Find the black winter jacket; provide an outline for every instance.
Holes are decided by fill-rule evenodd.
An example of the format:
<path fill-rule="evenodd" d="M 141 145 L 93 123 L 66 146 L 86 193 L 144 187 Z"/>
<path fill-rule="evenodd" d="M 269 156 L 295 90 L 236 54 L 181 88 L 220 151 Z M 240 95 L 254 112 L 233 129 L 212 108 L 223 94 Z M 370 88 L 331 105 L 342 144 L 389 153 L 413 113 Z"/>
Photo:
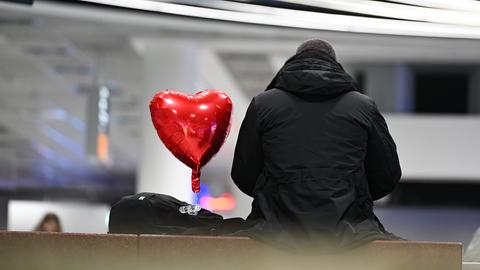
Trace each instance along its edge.
<path fill-rule="evenodd" d="M 316 51 L 307 51 L 295 55 L 287 61 L 264 92 L 253 98 L 242 123 L 236 147 L 231 175 L 236 185 L 245 193 L 253 197 L 252 211 L 247 220 L 256 223 L 257 237 L 291 249 L 318 247 L 349 247 L 377 239 L 395 239 L 394 235 L 387 233 L 373 212 L 373 201 L 383 197 L 392 191 L 402 175 L 394 141 L 390 135 L 384 119 L 378 110 L 373 100 L 359 92 L 353 79 L 347 74 L 339 63 L 327 55 Z"/>

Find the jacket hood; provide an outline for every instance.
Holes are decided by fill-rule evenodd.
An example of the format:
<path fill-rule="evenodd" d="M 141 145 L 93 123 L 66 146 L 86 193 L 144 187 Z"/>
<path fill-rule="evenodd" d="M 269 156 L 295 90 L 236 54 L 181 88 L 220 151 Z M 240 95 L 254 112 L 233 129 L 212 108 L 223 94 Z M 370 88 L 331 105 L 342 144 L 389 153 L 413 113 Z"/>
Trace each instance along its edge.
<path fill-rule="evenodd" d="M 322 52 L 309 50 L 295 55 L 288 59 L 284 65 L 279 71 L 271 82 L 267 87 L 265 91 L 275 88 L 290 92 L 311 96 L 335 96 L 350 91 L 358 91 L 358 87 L 350 75 L 346 73 L 341 65 L 330 56 Z"/>

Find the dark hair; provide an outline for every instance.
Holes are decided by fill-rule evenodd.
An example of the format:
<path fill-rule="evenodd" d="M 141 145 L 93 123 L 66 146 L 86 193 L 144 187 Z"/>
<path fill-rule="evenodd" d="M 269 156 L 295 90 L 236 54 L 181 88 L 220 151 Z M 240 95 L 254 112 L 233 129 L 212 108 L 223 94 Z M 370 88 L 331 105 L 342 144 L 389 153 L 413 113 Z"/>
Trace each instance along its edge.
<path fill-rule="evenodd" d="M 59 218 L 56 214 L 52 213 L 47 213 L 42 219 L 39 224 L 35 227 L 35 231 L 45 231 L 45 229 L 43 227 L 46 222 L 51 221 L 55 222 L 57 224 L 58 232 L 60 232 L 62 231 L 60 222 Z"/>
<path fill-rule="evenodd" d="M 334 50 L 330 43 L 326 41 L 318 39 L 311 39 L 303 42 L 297 49 L 297 54 L 308 50 L 314 50 L 321 51 L 325 53 L 331 57 L 336 60 L 336 55 Z"/>

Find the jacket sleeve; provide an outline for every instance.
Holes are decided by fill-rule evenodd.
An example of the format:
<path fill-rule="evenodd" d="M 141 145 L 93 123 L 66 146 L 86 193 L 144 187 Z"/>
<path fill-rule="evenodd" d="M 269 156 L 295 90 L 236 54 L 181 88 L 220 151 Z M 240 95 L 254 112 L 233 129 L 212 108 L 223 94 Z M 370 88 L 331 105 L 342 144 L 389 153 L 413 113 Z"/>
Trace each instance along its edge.
<path fill-rule="evenodd" d="M 231 172 L 231 176 L 234 182 L 241 191 L 250 196 L 253 197 L 253 192 L 258 176 L 262 172 L 264 164 L 263 161 L 263 153 L 262 149 L 260 129 L 255 109 L 255 100 L 253 99 L 248 108 L 240 129 L 236 145 L 232 168 Z"/>
<path fill-rule="evenodd" d="M 395 143 L 389 132 L 386 122 L 373 101 L 372 102 L 370 117 L 370 125 L 368 134 L 367 153 L 366 152 L 365 166 L 370 192 L 373 200 L 379 199 L 391 193 L 401 178 L 401 169 Z"/>

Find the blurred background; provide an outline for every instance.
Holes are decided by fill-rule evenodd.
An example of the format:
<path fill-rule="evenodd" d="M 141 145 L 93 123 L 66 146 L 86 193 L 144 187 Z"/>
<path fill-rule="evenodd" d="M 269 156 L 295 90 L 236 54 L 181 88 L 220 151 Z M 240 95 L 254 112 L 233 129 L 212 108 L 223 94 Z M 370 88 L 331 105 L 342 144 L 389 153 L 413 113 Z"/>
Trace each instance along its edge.
<path fill-rule="evenodd" d="M 107 233 L 109 207 L 123 196 L 143 191 L 169 194 L 186 201 L 194 201 L 190 186 L 190 170 L 171 155 L 158 138 L 150 119 L 148 102 L 158 90 L 173 89 L 189 93 L 212 88 L 227 91 L 234 103 L 232 130 L 223 148 L 202 171 L 201 205 L 228 217 L 245 217 L 249 213 L 251 200 L 237 189 L 230 178 L 230 169 L 238 130 L 251 98 L 265 89 L 275 73 L 303 40 L 311 38 L 325 39 L 335 47 L 339 61 L 358 82 L 363 92 L 375 99 L 386 119 L 397 145 L 403 171 L 402 181 L 392 195 L 376 203 L 376 212 L 388 230 L 408 239 L 439 241 L 460 241 L 467 245 L 480 223 L 480 2 L 472 0 L 335 1 L 331 0 L 233 1 L 208 0 L 190 1 L 153 1 L 135 0 L 71 1 L 14 0 L 0 2 L 0 229 L 33 231 L 47 212 L 58 215 L 62 231 Z"/>

